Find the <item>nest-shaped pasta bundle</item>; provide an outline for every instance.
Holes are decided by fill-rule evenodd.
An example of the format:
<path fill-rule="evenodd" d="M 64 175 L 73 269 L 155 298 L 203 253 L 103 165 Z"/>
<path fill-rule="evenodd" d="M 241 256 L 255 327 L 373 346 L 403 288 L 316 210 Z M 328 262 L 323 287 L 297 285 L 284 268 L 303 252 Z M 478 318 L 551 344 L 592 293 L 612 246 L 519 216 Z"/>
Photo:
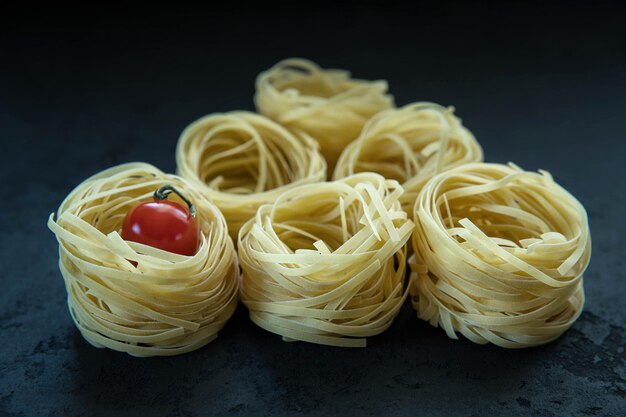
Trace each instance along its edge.
<path fill-rule="evenodd" d="M 513 165 L 478 163 L 466 165 L 438 175 L 426 184 L 415 203 L 416 226 L 412 241 L 415 254 L 411 261 L 413 271 L 411 289 L 413 305 L 419 317 L 443 328 L 450 338 L 456 339 L 456 331 L 476 343 L 491 343 L 508 348 L 523 348 L 547 343 L 557 338 L 572 325 L 579 315 L 584 303 L 583 274 L 590 260 L 591 244 L 587 217 L 584 207 L 569 193 L 555 182 L 547 171 L 527 172 Z"/>
<path fill-rule="evenodd" d="M 179 175 L 194 183 L 222 212 L 227 221 L 231 237 L 235 240 L 242 224 L 252 218 L 260 205 L 273 202 L 283 192 L 298 185 L 323 181 L 326 177 L 326 164 L 315 141 L 303 135 L 295 135 L 267 117 L 244 111 L 208 115 L 189 125 L 183 132 L 178 143 L 176 156 Z"/>
<path fill-rule="evenodd" d="M 302 186 L 288 191 L 279 197 L 274 204 L 261 206 L 255 218 L 245 224 L 239 235 L 238 247 L 243 273 L 241 297 L 248 309 L 252 321 L 266 330 L 281 335 L 288 341 L 296 340 L 328 345 L 351 347 L 365 347 L 367 337 L 379 334 L 389 327 L 409 293 L 405 281 L 407 243 L 414 227 L 398 201 L 403 189 L 397 182 L 373 173 L 356 175 L 339 181 Z"/>
<path fill-rule="evenodd" d="M 373 116 L 379 112 L 394 106 L 392 96 L 387 94 L 388 85 L 386 81 L 370 81 L 353 79 L 348 71 L 323 69 L 309 60 L 293 58 L 281 61 L 257 77 L 255 101 L 258 112 L 277 121 L 291 130 L 305 132 L 319 142 L 321 150 L 329 165 L 329 175 L 332 174 L 335 164 L 345 146 L 357 138 L 364 124 Z"/>
<path fill-rule="evenodd" d="M 108 169 L 88 179 L 75 188 L 62 203 L 57 213 L 50 216 L 48 226 L 55 234 L 59 243 L 60 266 L 68 296 L 68 307 L 75 324 L 88 342 L 97 347 L 106 347 L 136 356 L 160 356 L 181 354 L 201 347 L 212 341 L 236 309 L 239 285 L 239 268 L 232 240 L 228 236 L 226 223 L 219 210 L 191 185 L 177 176 L 165 174 L 151 165 L 140 163 L 131 163 Z M 194 257 L 180 255 L 121 239 L 120 232 L 126 213 L 140 202 L 151 201 L 154 191 L 164 185 L 172 185 L 186 194 L 196 207 L 196 220 L 199 230 L 199 247 Z"/>
<path fill-rule="evenodd" d="M 398 180 L 406 191 L 401 198 L 402 206 L 410 214 L 419 191 L 428 180 L 438 173 L 467 163 L 483 161 L 482 149 L 471 132 L 461 124 L 461 120 L 454 116 L 452 108 L 445 108 L 434 103 L 417 102 L 398 109 L 391 109 L 378 114 L 367 123 L 357 140 L 349 144 L 341 155 L 334 172 L 334 180 L 360 172 L 376 172 L 388 178 Z"/>

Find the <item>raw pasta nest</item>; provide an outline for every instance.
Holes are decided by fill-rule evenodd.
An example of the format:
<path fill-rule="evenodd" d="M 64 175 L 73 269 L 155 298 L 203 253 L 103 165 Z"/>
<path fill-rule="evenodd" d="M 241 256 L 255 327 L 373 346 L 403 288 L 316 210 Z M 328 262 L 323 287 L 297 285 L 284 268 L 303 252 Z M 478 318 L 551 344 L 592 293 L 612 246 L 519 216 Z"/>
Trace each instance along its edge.
<path fill-rule="evenodd" d="M 66 286 L 69 310 L 76 325 L 86 340 L 96 347 L 106 347 L 138 356 L 153 356 L 174 355 L 192 351 L 212 341 L 236 309 L 239 284 L 239 268 L 232 240 L 228 236 L 226 223 L 219 210 L 191 185 L 177 176 L 165 174 L 151 165 L 140 163 L 130 163 L 111 168 L 88 179 L 75 188 L 62 203 L 57 213 L 50 216 L 48 226 L 55 234 L 59 243 L 60 267 Z M 200 243 L 195 256 L 183 256 L 140 244 L 123 240 L 120 235 L 121 226 L 127 212 L 138 203 L 151 200 L 155 190 L 166 184 L 172 185 L 185 194 L 196 205 Z M 177 202 L 177 197 L 171 195 L 170 199 Z"/>
<path fill-rule="evenodd" d="M 476 343 L 490 343 L 509 348 L 523 348 L 547 343 L 557 338 L 572 325 L 581 312 L 584 303 L 583 274 L 590 260 L 591 244 L 586 212 L 581 204 L 570 194 L 556 183 L 547 172 L 526 172 L 513 165 L 479 163 L 466 165 L 438 175 L 424 186 L 415 204 L 414 211 L 416 226 L 412 241 L 415 253 L 410 262 L 413 270 L 411 292 L 413 305 L 419 317 L 443 328 L 450 338 L 456 339 L 456 331 Z"/>
<path fill-rule="evenodd" d="M 425 102 L 417 102 L 398 109 L 391 109 L 378 114 L 366 124 L 358 139 L 348 145 L 341 155 L 334 172 L 334 180 L 360 172 L 372 171 L 400 182 L 405 190 L 401 198 L 402 207 L 410 214 L 420 189 L 426 182 L 436 174 L 463 164 L 483 161 L 482 149 L 471 132 L 462 125 L 461 120 L 453 115 L 454 108 L 445 108 L 437 104 Z"/>
<path fill-rule="evenodd" d="M 313 62 L 303 59 L 285 59 L 257 77 L 255 101 L 258 112 L 277 121 L 291 130 L 305 132 L 319 142 L 321 150 L 329 165 L 329 175 L 333 170 L 336 162 L 345 146 L 359 135 L 363 126 L 374 114 L 394 106 L 392 96 L 386 94 L 388 86 L 386 81 L 370 81 L 353 79 L 348 71 L 323 69 Z"/>
<path fill-rule="evenodd" d="M 253 216 L 260 205 L 272 202 L 282 193 L 298 185 L 323 181 L 326 177 L 326 164 L 318 149 L 318 145 L 305 135 L 295 135 L 268 118 L 250 112 L 238 111 L 229 113 L 208 115 L 189 125 L 179 139 L 176 156 L 179 174 L 190 181 L 213 202 L 219 207 L 227 221 L 231 237 L 235 239 L 242 224 Z"/>
<path fill-rule="evenodd" d="M 242 300 L 249 310 L 251 320 L 264 329 L 283 336 L 284 340 L 297 340 L 328 345 L 354 347 L 365 347 L 367 337 L 379 334 L 389 327 L 408 294 L 405 282 L 407 243 L 414 225 L 401 208 L 399 200 L 403 188 L 395 181 L 387 180 L 377 174 L 369 173 L 356 175 L 339 181 L 301 186 L 286 192 L 278 198 L 274 204 L 262 206 L 255 217 L 245 224 L 239 233 L 238 249 L 243 271 Z"/>

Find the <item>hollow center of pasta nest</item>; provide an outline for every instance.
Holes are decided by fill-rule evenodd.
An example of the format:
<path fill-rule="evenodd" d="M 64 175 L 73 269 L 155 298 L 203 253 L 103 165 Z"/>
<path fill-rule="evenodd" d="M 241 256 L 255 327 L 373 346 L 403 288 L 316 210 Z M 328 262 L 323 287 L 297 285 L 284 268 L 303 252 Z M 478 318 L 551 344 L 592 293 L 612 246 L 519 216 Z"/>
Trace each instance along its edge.
<path fill-rule="evenodd" d="M 200 178 L 212 188 L 227 193 L 244 195 L 263 192 L 274 189 L 302 178 L 305 167 L 300 167 L 290 154 L 293 150 L 290 145 L 280 141 L 272 132 L 264 132 L 263 137 L 257 134 L 252 135 L 247 132 L 233 130 L 220 132 L 207 143 L 201 155 Z"/>
<path fill-rule="evenodd" d="M 274 83 L 275 88 L 280 91 L 287 94 L 296 94 L 303 96 L 317 97 L 327 99 L 351 89 L 351 86 L 346 82 L 341 83 L 313 76 L 309 76 L 303 73 L 301 76 L 297 76 L 289 79 L 279 81 Z"/>
<path fill-rule="evenodd" d="M 289 205 L 284 205 L 276 210 L 273 222 L 275 231 L 282 242 L 294 252 L 301 249 L 308 250 L 320 250 L 314 245 L 320 241 L 331 252 L 335 251 L 345 243 L 364 226 L 360 224 L 359 220 L 363 214 L 361 206 L 358 201 L 342 207 L 337 194 L 332 195 L 316 195 L 304 201 L 299 201 L 297 209 Z"/>
<path fill-rule="evenodd" d="M 447 228 L 465 227 L 459 222 L 463 219 L 468 219 L 486 235 L 491 238 L 495 238 L 500 246 L 511 247 L 523 247 L 523 239 L 540 239 L 542 234 L 550 232 L 557 232 L 566 237 L 569 233 L 565 230 L 561 230 L 558 224 L 554 224 L 546 210 L 538 201 L 524 191 L 523 187 L 515 187 L 493 192 L 455 199 L 440 205 L 439 210 L 442 222 Z M 458 235 L 456 240 L 463 241 Z"/>
<path fill-rule="evenodd" d="M 393 132 L 367 138 L 361 145 L 354 166 L 353 172 L 376 172 L 388 179 L 393 179 L 399 182 L 403 183 L 420 174 L 434 174 L 437 169 L 438 158 L 442 157 L 444 164 L 463 158 L 464 150 L 460 143 L 451 137 L 445 149 L 444 154 L 440 154 L 442 146 L 439 123 L 430 123 L 424 122 L 422 127 L 406 131 Z"/>

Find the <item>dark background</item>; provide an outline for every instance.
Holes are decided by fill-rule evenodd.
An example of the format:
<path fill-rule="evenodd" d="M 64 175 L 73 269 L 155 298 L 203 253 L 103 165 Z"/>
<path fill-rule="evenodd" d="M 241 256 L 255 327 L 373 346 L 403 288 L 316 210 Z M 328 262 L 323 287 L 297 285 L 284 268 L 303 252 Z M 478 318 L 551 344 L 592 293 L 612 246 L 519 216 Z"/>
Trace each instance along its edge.
<path fill-rule="evenodd" d="M 415 4 L 411 9 L 386 2 L 384 7 L 351 5 L 329 8 L 258 5 L 251 9 L 236 2 L 206 11 L 145 9 L 140 13 L 121 9 L 2 10 L 0 30 L 0 184 L 3 197 L 0 201 L 0 279 L 0 414 L 8 416 L 70 415 L 74 416 L 319 415 L 542 415 L 625 415 L 626 409 L 624 214 L 625 196 L 626 34 L 624 9 L 611 2 L 557 2 L 545 7 L 544 2 Z M 527 169 L 547 169 L 588 208 L 593 241 L 593 258 L 585 277 L 587 301 L 582 317 L 563 337 L 548 346 L 516 351 L 448 339 L 444 332 L 418 320 L 407 303 L 391 330 L 370 340 L 367 349 L 352 350 L 287 342 L 252 325 L 242 306 L 214 343 L 181 357 L 140 359 L 89 346 L 76 330 L 67 311 L 64 286 L 57 265 L 57 243 L 45 225 L 48 216 L 75 185 L 93 173 L 122 162 L 143 160 L 171 172 L 175 170 L 174 151 L 178 135 L 187 124 L 206 113 L 253 108 L 254 76 L 284 57 L 309 57 L 325 67 L 347 68 L 358 78 L 387 79 L 398 105 L 426 99 L 453 106 L 483 146 L 487 161 L 514 162 Z"/>

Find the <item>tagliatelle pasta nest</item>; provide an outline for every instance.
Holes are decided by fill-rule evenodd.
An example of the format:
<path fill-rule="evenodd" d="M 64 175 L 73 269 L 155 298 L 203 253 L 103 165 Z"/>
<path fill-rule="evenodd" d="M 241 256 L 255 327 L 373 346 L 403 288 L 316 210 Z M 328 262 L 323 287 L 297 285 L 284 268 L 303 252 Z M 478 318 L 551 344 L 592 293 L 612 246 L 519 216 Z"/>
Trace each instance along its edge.
<path fill-rule="evenodd" d="M 380 111 L 393 107 L 393 98 L 387 94 L 388 85 L 386 81 L 370 81 L 353 79 L 348 71 L 323 69 L 309 60 L 295 58 L 283 60 L 257 77 L 255 101 L 258 112 L 275 120 L 292 131 L 304 132 L 320 143 L 321 151 L 329 164 L 329 176 L 333 172 L 336 161 L 346 145 L 358 137 L 362 128 L 369 119 Z"/>
<path fill-rule="evenodd" d="M 167 175 L 150 165 L 141 163 L 131 163 L 108 169 L 88 179 L 76 187 L 63 202 L 56 213 L 50 216 L 48 226 L 55 234 L 59 243 L 59 266 L 67 288 L 69 310 L 76 325 L 86 340 L 96 347 L 106 347 L 138 356 L 176 355 L 194 350 L 211 342 L 233 313 L 237 305 L 239 284 L 239 268 L 232 241 L 228 235 L 226 223 L 219 210 L 189 183 L 175 175 Z M 172 185 L 183 191 L 196 207 L 200 242 L 195 256 L 180 255 L 121 239 L 120 232 L 123 220 L 130 209 L 141 202 L 151 201 L 154 191 L 165 185 Z"/>
<path fill-rule="evenodd" d="M 425 184 L 414 206 L 416 228 L 412 240 L 415 253 L 410 262 L 413 270 L 411 291 L 413 305 L 419 317 L 443 328 L 450 338 L 457 338 L 456 331 L 476 343 L 490 343 L 509 348 L 528 347 L 547 343 L 557 338 L 572 325 L 581 312 L 584 304 L 583 274 L 590 260 L 591 242 L 585 209 L 574 197 L 556 183 L 547 171 L 527 172 L 513 165 L 479 163 L 462 166 L 438 175 Z"/>
<path fill-rule="evenodd" d="M 366 124 L 357 140 L 349 144 L 341 154 L 334 173 L 334 180 L 360 172 L 376 172 L 388 178 L 398 180 L 406 190 L 401 199 L 403 207 L 410 214 L 418 194 L 426 182 L 436 174 L 463 164 L 483 161 L 482 149 L 471 132 L 454 116 L 452 108 L 445 108 L 437 104 L 425 102 L 418 102 L 396 109 L 387 110 L 378 114 Z"/>
<path fill-rule="evenodd" d="M 399 200 L 403 190 L 397 182 L 372 173 L 364 173 L 333 182 L 301 186 L 285 192 L 273 204 L 262 206 L 254 218 L 245 224 L 239 233 L 238 250 L 243 271 L 242 300 L 247 307 L 252 321 L 264 329 L 283 336 L 285 340 L 298 340 L 328 345 L 354 347 L 365 346 L 367 337 L 379 334 L 390 326 L 408 294 L 405 279 L 407 243 L 414 226 L 402 209 Z"/>
<path fill-rule="evenodd" d="M 272 202 L 284 192 L 298 185 L 323 181 L 326 177 L 326 164 L 318 149 L 317 143 L 305 135 L 295 135 L 267 117 L 244 111 L 208 115 L 187 126 L 179 139 L 176 156 L 179 175 L 190 181 L 220 209 L 227 221 L 231 238 L 236 239 L 241 224 L 253 217 L 259 206 Z"/>

